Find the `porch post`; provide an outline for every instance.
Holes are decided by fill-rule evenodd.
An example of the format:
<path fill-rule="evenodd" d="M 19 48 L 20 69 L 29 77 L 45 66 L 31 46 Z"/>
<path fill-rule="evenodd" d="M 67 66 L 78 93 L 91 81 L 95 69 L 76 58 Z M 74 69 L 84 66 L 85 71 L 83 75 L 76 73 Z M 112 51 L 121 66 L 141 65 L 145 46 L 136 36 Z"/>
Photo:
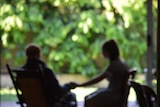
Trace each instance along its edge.
<path fill-rule="evenodd" d="M 146 77 L 146 81 L 148 86 L 152 87 L 152 77 L 153 79 L 152 72 L 152 66 L 153 62 L 152 64 L 153 60 L 152 62 L 153 58 L 153 39 L 152 41 L 153 33 L 153 20 L 152 5 L 152 0 L 147 0 L 147 68 Z"/>
<path fill-rule="evenodd" d="M 158 18 L 157 32 L 157 97 L 158 103 L 157 107 L 160 107 L 160 1 L 158 0 L 158 16 L 157 20 Z"/>

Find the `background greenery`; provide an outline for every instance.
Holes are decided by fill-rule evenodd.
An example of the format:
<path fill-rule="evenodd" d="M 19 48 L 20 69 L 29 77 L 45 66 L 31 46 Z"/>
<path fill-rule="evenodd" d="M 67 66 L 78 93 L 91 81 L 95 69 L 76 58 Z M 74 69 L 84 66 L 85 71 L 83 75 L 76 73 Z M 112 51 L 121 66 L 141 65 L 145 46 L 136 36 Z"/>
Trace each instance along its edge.
<path fill-rule="evenodd" d="M 119 0 L 0 0 L 0 31 L 2 46 L 2 59 L 3 61 L 1 66 L 4 66 L 7 62 L 15 66 L 19 66 L 25 62 L 25 58 L 24 49 L 27 44 L 32 42 L 38 44 L 42 48 L 42 52 L 43 60 L 48 63 L 46 64 L 50 67 L 56 71 L 54 72 L 61 73 L 81 74 L 83 75 L 92 76 L 102 71 L 106 67 L 107 61 L 106 63 L 101 55 L 101 44 L 105 41 L 111 39 L 115 39 L 120 47 L 121 57 L 128 63 L 131 68 L 134 67 L 138 68 L 138 72 L 142 72 L 142 69 L 146 67 L 146 41 L 147 21 L 146 0 L 123 0 L 123 2 L 119 2 Z M 154 28 L 156 27 L 157 4 L 157 0 L 153 0 Z"/>

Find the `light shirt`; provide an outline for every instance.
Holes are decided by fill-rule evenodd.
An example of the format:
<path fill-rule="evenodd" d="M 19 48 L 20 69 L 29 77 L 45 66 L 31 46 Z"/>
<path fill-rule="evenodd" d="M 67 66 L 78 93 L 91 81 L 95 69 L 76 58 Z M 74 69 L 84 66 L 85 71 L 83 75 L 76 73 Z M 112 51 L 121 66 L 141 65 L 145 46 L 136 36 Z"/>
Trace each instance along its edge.
<path fill-rule="evenodd" d="M 122 61 L 118 58 L 118 59 L 111 61 L 108 67 L 105 72 L 107 74 L 105 75 L 109 75 L 109 77 L 107 76 L 107 81 L 108 79 L 109 83 L 107 90 L 113 91 L 116 92 L 120 92 L 122 88 L 123 84 L 123 82 L 129 70 L 129 67 Z"/>

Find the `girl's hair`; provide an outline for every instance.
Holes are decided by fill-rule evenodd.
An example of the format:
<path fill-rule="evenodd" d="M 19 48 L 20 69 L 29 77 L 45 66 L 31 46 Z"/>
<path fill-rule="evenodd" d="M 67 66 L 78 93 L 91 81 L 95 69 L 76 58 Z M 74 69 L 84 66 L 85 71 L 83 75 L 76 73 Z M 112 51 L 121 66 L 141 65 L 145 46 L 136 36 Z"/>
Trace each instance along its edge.
<path fill-rule="evenodd" d="M 102 45 L 102 50 L 104 51 L 108 51 L 110 59 L 113 60 L 118 58 L 119 56 L 119 51 L 117 43 L 113 40 L 110 40 L 106 42 Z"/>

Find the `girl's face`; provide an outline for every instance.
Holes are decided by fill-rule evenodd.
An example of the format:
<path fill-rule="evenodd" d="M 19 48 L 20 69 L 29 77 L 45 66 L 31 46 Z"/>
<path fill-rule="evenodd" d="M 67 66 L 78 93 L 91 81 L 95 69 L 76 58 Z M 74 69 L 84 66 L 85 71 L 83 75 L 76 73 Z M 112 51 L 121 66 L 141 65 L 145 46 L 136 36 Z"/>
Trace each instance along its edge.
<path fill-rule="evenodd" d="M 106 59 L 109 59 L 109 55 L 108 51 L 104 51 L 104 49 L 102 53 L 103 55 Z"/>

